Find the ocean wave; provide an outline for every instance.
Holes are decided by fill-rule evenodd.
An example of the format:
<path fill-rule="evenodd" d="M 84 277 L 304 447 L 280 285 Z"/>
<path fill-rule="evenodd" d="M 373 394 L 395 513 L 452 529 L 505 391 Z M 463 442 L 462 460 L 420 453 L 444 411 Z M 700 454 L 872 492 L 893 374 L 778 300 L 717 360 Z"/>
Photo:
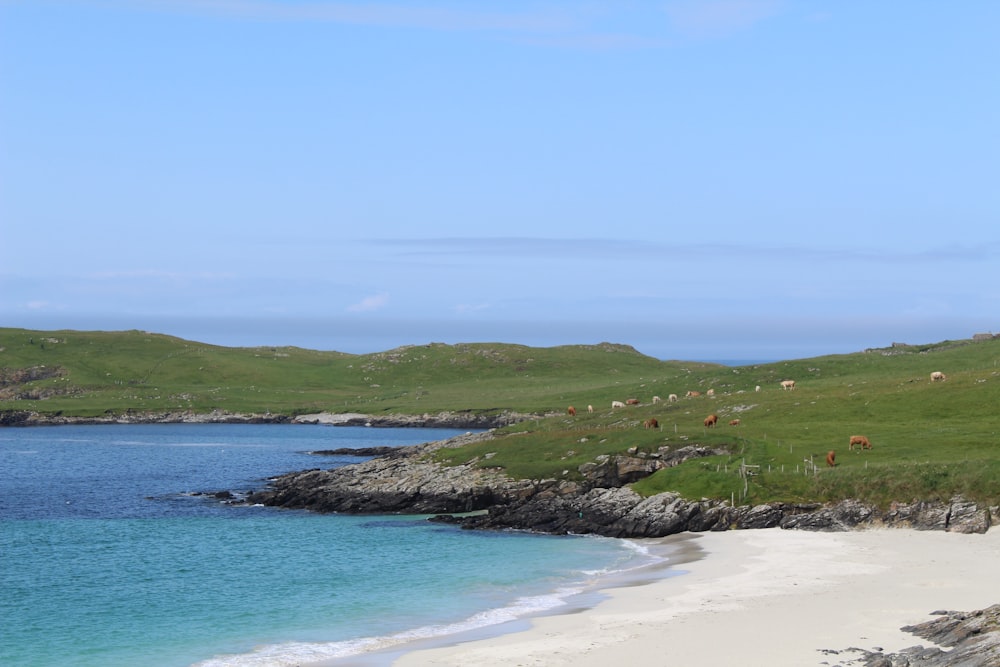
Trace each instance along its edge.
<path fill-rule="evenodd" d="M 261 646 L 249 653 L 218 656 L 197 663 L 191 667 L 291 667 L 305 663 L 326 661 L 394 648 L 408 643 L 448 636 L 495 626 L 529 616 L 545 613 L 566 605 L 568 598 L 583 592 L 583 586 L 562 587 L 548 594 L 523 597 L 506 606 L 477 613 L 463 620 L 454 623 L 425 626 L 379 637 L 369 637 L 333 642 L 290 642 Z"/>

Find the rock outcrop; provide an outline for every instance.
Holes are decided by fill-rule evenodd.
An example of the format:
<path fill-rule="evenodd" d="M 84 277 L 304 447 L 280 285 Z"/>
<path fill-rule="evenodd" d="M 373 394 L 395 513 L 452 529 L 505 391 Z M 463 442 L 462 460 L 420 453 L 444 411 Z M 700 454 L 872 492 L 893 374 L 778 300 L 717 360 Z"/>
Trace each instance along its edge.
<path fill-rule="evenodd" d="M 496 428 L 520 422 L 536 416 L 506 411 L 500 413 L 467 411 L 443 411 L 437 413 L 372 415 L 360 413 L 318 413 L 298 415 L 291 421 L 301 424 L 314 424 L 338 426 L 365 426 L 402 428 L 409 427 L 484 429 Z"/>
<path fill-rule="evenodd" d="M 463 445 L 493 437 L 491 431 L 394 450 L 391 454 L 339 468 L 291 473 L 272 479 L 267 489 L 248 495 L 247 502 L 324 512 L 437 514 L 436 520 L 460 523 L 463 527 L 485 529 L 521 529 L 560 534 L 577 533 L 621 537 L 660 537 L 681 532 L 779 527 L 790 529 L 833 531 L 886 526 L 971 533 L 988 531 L 995 512 L 956 497 L 950 501 L 895 504 L 886 511 L 852 499 L 826 505 L 815 503 L 770 503 L 753 506 L 732 506 L 729 502 L 705 499 L 689 500 L 668 492 L 644 498 L 626 485 L 658 470 L 694 458 L 720 453 L 707 447 L 691 446 L 648 454 L 605 456 L 579 467 L 579 476 L 571 480 L 514 480 L 498 469 L 480 467 L 473 462 L 460 465 L 441 465 L 428 456 L 436 449 Z"/>
<path fill-rule="evenodd" d="M 850 660 L 847 664 L 869 667 L 979 667 L 990 665 L 1000 665 L 1000 605 L 994 605 L 985 609 L 971 612 L 949 611 L 938 611 L 931 613 L 939 618 L 913 626 L 905 626 L 900 629 L 937 644 L 933 647 L 914 646 L 895 653 L 886 654 L 880 651 L 867 651 L 859 649 L 849 649 L 840 653 L 861 653 L 861 658 Z"/>
<path fill-rule="evenodd" d="M 510 502 L 517 496 L 528 496 L 533 482 L 512 480 L 498 470 L 470 466 L 441 466 L 424 456 L 441 446 L 456 446 L 476 441 L 488 434 L 468 434 L 443 442 L 397 448 L 397 453 L 330 470 L 313 470 L 291 473 L 272 479 L 269 488 L 248 496 L 248 502 L 288 508 L 306 509 L 323 512 L 378 513 L 459 513 L 475 511 Z"/>

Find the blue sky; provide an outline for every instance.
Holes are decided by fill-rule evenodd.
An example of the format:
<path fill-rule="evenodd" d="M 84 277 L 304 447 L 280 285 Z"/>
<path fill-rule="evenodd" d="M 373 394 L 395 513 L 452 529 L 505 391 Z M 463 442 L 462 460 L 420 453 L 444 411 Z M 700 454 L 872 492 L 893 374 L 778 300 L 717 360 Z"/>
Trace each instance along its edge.
<path fill-rule="evenodd" d="M 540 346 L 616 341 L 661 359 L 779 360 L 1000 332 L 1000 77 L 1000 2 L 722 0 L 546 2 L 527 1 L 285 2 L 274 0 L 0 0 L 0 325 L 49 329 L 144 329 L 222 345 L 287 345 L 360 353 L 431 342 L 504 342 Z"/>

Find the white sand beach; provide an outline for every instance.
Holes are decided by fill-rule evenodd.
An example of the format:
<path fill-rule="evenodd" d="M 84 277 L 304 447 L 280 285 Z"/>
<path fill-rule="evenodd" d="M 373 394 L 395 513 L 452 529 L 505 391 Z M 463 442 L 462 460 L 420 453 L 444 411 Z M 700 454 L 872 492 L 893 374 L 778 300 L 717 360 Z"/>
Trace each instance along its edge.
<path fill-rule="evenodd" d="M 1000 587 L 993 576 L 1000 559 L 1000 529 L 979 535 L 897 529 L 828 533 L 768 529 L 697 534 L 692 538 L 705 553 L 701 559 L 679 566 L 686 574 L 608 591 L 609 598 L 582 612 L 534 618 L 529 630 L 443 647 L 417 650 L 404 654 L 393 663 L 396 667 L 489 665 L 603 667 L 612 664 L 669 664 L 689 667 L 728 665 L 809 666 L 845 664 L 858 653 L 829 654 L 824 649 L 840 651 L 853 647 L 890 652 L 929 642 L 899 630 L 903 626 L 931 620 L 934 610 L 975 610 L 1000 602 Z M 662 655 L 662 662 L 648 661 Z"/>

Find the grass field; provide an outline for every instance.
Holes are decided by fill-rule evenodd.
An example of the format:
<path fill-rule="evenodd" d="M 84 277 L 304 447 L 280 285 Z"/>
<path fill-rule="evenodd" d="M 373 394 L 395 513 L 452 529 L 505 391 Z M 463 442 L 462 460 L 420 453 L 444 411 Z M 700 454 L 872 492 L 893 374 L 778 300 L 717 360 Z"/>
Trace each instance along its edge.
<path fill-rule="evenodd" d="M 979 502 L 1000 503 L 1000 341 L 950 341 L 740 367 L 656 360 L 619 344 L 533 348 L 506 344 L 422 345 L 362 356 L 288 348 L 224 348 L 143 332 L 89 332 L 0 329 L 0 411 L 23 410 L 78 416 L 137 411 L 187 410 L 298 414 L 320 411 L 419 414 L 450 410 L 490 414 L 514 410 L 539 417 L 501 430 L 499 440 L 440 453 L 454 463 L 470 460 L 504 468 L 519 478 L 575 478 L 578 466 L 601 455 L 697 444 L 725 446 L 731 454 L 696 460 L 656 474 L 634 485 L 644 495 L 672 489 L 690 497 L 735 498 L 738 502 L 817 501 L 854 497 L 884 505 L 894 501 L 945 499 L 957 493 Z M 869 451 L 848 451 L 848 438 L 854 434 L 867 435 L 874 447 Z M 612 400 L 640 399 L 639 406 L 611 409 Z M 719 415 L 719 426 L 705 429 L 702 421 L 710 412 Z M 931 382 L 931 371 L 945 371 L 947 381 Z M 644 429 L 643 420 L 656 417 L 661 428 Z M 838 466 L 827 468 L 824 459 L 832 449 Z M 795 390 L 781 390 L 782 379 L 795 379 Z M 575 418 L 565 414 L 569 404 L 578 408 Z M 665 402 L 671 392 L 681 397 L 676 403 Z M 689 389 L 702 392 L 700 397 L 684 397 Z M 653 405 L 654 394 L 665 400 Z"/>

